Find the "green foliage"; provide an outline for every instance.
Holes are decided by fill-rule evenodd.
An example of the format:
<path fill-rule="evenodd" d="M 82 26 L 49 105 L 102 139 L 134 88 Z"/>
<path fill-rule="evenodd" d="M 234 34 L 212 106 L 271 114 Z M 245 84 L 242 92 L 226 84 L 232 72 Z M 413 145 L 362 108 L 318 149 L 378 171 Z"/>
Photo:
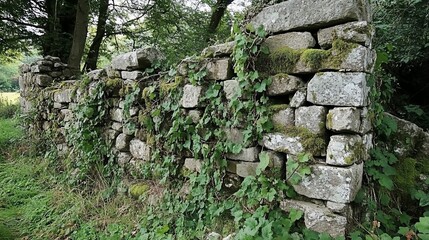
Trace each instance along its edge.
<path fill-rule="evenodd" d="M 16 103 L 12 103 L 7 99 L 2 97 L 2 95 L 0 95 L 0 119 L 5 118 L 11 118 L 16 115 L 19 111 L 19 105 Z"/>

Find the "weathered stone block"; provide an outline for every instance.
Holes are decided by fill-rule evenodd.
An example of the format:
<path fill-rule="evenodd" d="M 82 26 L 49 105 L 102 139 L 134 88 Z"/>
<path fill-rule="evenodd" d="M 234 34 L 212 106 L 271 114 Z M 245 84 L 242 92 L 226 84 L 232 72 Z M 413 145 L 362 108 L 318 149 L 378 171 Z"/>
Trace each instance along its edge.
<path fill-rule="evenodd" d="M 73 116 L 73 112 L 71 110 L 67 109 L 61 109 L 60 112 L 63 117 L 63 121 L 66 122 L 68 122 L 72 120 Z"/>
<path fill-rule="evenodd" d="M 60 71 L 55 71 L 47 73 L 50 74 L 48 75 L 54 78 L 57 78 L 62 76 L 62 72 Z"/>
<path fill-rule="evenodd" d="M 353 73 L 331 72 L 317 73 L 310 81 L 307 86 L 307 101 L 320 105 L 345 106 L 353 106 L 360 107 L 368 105 L 368 95 L 369 89 L 367 86 L 367 74 L 363 73 Z"/>
<path fill-rule="evenodd" d="M 267 46 L 270 51 L 275 51 L 281 48 L 288 47 L 294 49 L 303 49 L 312 48 L 316 45 L 316 41 L 313 37 L 310 32 L 291 32 L 287 33 L 281 34 L 271 36 L 266 39 L 263 44 L 263 46 Z"/>
<path fill-rule="evenodd" d="M 223 90 L 225 93 L 226 98 L 229 100 L 233 99 L 235 97 L 240 97 L 241 95 L 241 89 L 237 80 L 227 80 L 223 82 Z"/>
<path fill-rule="evenodd" d="M 224 129 L 224 131 L 226 135 L 227 140 L 228 140 L 234 143 L 239 144 L 244 144 L 244 137 L 243 133 L 241 129 L 233 128 L 227 128 L 229 129 Z"/>
<path fill-rule="evenodd" d="M 31 67 L 31 72 L 36 73 L 46 73 L 51 71 L 52 70 L 50 66 L 42 65 L 34 65 L 32 66 Z"/>
<path fill-rule="evenodd" d="M 290 127 L 295 125 L 295 113 L 294 109 L 290 108 L 287 108 L 273 113 L 272 117 L 272 121 L 275 127 L 275 128 L 280 129 Z"/>
<path fill-rule="evenodd" d="M 117 150 L 122 151 L 128 151 L 130 144 L 131 136 L 129 136 L 125 134 L 122 133 L 117 136 L 115 146 Z"/>
<path fill-rule="evenodd" d="M 132 157 L 130 153 L 126 152 L 119 152 L 118 156 L 117 154 L 117 159 L 119 166 L 123 167 L 125 166 L 131 161 Z"/>
<path fill-rule="evenodd" d="M 207 57 L 223 57 L 231 55 L 232 52 L 235 45 L 235 42 L 233 41 L 229 42 L 227 42 L 225 43 L 219 44 L 205 48 L 202 52 L 202 56 Z"/>
<path fill-rule="evenodd" d="M 110 116 L 111 120 L 118 122 L 122 122 L 123 120 L 123 113 L 122 109 L 118 108 L 115 108 L 110 111 Z"/>
<path fill-rule="evenodd" d="M 112 68 L 116 70 L 134 70 L 139 69 L 143 70 L 151 66 L 155 61 L 164 59 L 163 54 L 154 47 L 148 47 L 140 49 L 135 51 L 119 55 L 112 59 Z"/>
<path fill-rule="evenodd" d="M 363 108 L 361 112 L 361 123 L 359 131 L 362 135 L 363 134 L 370 132 L 372 130 L 372 126 L 371 117 L 370 118 L 368 108 Z"/>
<path fill-rule="evenodd" d="M 114 69 L 113 69 L 111 65 L 109 65 L 105 68 L 107 76 L 110 78 L 120 78 L 121 76 L 120 71 L 118 71 Z"/>
<path fill-rule="evenodd" d="M 361 186 L 363 170 L 363 163 L 359 164 L 355 164 L 347 168 L 341 167 L 328 166 L 320 164 L 316 164 L 311 167 L 311 173 L 309 176 L 305 176 L 301 182 L 293 187 L 296 192 L 307 197 L 317 199 L 330 201 L 340 203 L 348 203 L 354 200 L 355 197 Z"/>
<path fill-rule="evenodd" d="M 366 8 L 368 7 L 366 1 L 358 0 L 345 0 L 338 4 L 338 2 L 334 0 L 288 0 L 290 1 L 283 2 L 264 8 L 257 16 L 252 19 L 251 23 L 256 27 L 263 26 L 266 31 L 271 32 L 283 32 L 295 29 L 314 29 L 333 25 L 336 23 L 357 20 L 366 20 L 368 17 Z"/>
<path fill-rule="evenodd" d="M 202 163 L 201 160 L 193 158 L 186 158 L 184 164 L 184 168 L 185 168 L 193 172 L 200 172 L 202 167 Z"/>
<path fill-rule="evenodd" d="M 322 233 L 327 233 L 333 237 L 337 237 L 344 236 L 346 232 L 347 222 L 347 218 L 333 213 L 326 207 L 311 203 L 301 201 L 286 199 L 280 203 L 280 208 L 288 212 L 292 209 L 300 210 L 304 212 L 304 222 L 306 227 L 314 231 Z"/>
<path fill-rule="evenodd" d="M 328 201 L 326 203 L 326 207 L 333 212 L 336 213 L 344 214 L 350 211 L 351 211 L 350 206 L 350 205 L 343 203 L 339 203 Z"/>
<path fill-rule="evenodd" d="M 131 154 L 134 158 L 141 159 L 145 161 L 149 161 L 151 158 L 151 149 L 149 145 L 148 145 L 144 142 L 138 139 L 132 139 L 130 143 L 130 150 Z"/>
<path fill-rule="evenodd" d="M 184 108 L 195 108 L 200 106 L 200 99 L 202 95 L 202 90 L 204 89 L 200 86 L 196 86 L 189 84 L 188 84 L 184 86 L 182 99 L 181 100 L 181 106 Z"/>
<path fill-rule="evenodd" d="M 260 151 L 261 150 L 257 147 L 252 147 L 250 148 L 244 148 L 240 153 L 236 154 L 227 154 L 227 158 L 234 160 L 238 160 L 250 162 L 254 162 L 258 160 L 258 155 Z"/>
<path fill-rule="evenodd" d="M 143 72 L 139 71 L 121 71 L 121 78 L 123 79 L 136 80 L 142 77 L 143 76 Z"/>
<path fill-rule="evenodd" d="M 188 115 L 190 117 L 191 117 L 193 123 L 198 123 L 202 116 L 203 112 L 199 110 L 189 110 Z"/>
<path fill-rule="evenodd" d="M 274 76 L 272 76 L 272 83 L 268 86 L 267 90 L 267 94 L 270 96 L 285 95 L 296 92 L 299 88 L 303 87 L 306 84 L 299 78 L 291 75 L 285 74 L 278 74 Z"/>
<path fill-rule="evenodd" d="M 228 160 L 227 163 L 227 171 L 233 173 L 237 174 L 239 176 L 244 178 L 248 176 L 255 176 L 256 174 L 256 170 L 259 164 L 259 162 L 252 162 L 236 161 Z M 283 162 L 274 161 L 270 162 L 268 166 L 268 169 L 265 170 L 267 174 L 273 173 L 271 172 L 274 171 L 274 174 L 279 173 L 282 168 L 282 166 Z M 277 172 L 274 170 L 278 170 Z"/>
<path fill-rule="evenodd" d="M 94 70 L 87 73 L 87 76 L 90 78 L 88 79 L 95 80 L 99 80 L 107 76 L 106 70 L 104 69 L 96 69 L 98 70 Z"/>
<path fill-rule="evenodd" d="M 348 131 L 359 133 L 361 124 L 361 110 L 354 107 L 339 107 L 329 110 L 326 121 L 326 128 L 335 132 Z"/>
<path fill-rule="evenodd" d="M 362 138 L 358 135 L 334 135 L 330 137 L 330 141 L 327 148 L 327 154 L 326 163 L 330 165 L 342 166 L 346 166 L 351 165 L 357 162 L 364 160 L 366 154 L 365 147 L 363 143 Z"/>
<path fill-rule="evenodd" d="M 35 76 L 37 85 L 42 86 L 40 87 L 45 87 L 51 85 L 53 80 L 52 76 L 39 74 Z"/>
<path fill-rule="evenodd" d="M 224 80 L 231 79 L 233 75 L 231 60 L 230 58 L 226 58 L 224 59 L 212 60 L 208 62 L 206 66 L 207 74 L 207 79 L 214 80 Z"/>
<path fill-rule="evenodd" d="M 70 103 L 72 100 L 72 90 L 70 89 L 60 89 L 54 92 L 54 100 L 55 102 L 64 103 Z"/>
<path fill-rule="evenodd" d="M 299 137 L 292 137 L 279 133 L 270 133 L 263 136 L 262 145 L 267 148 L 274 151 L 293 154 L 295 155 L 304 152 L 304 148 L 301 142 L 301 138 Z"/>
<path fill-rule="evenodd" d="M 306 89 L 300 89 L 295 92 L 295 93 L 292 97 L 290 101 L 290 107 L 296 108 L 300 107 L 304 105 L 306 101 L 306 93 L 307 93 Z"/>
<path fill-rule="evenodd" d="M 323 135 L 325 131 L 325 125 L 326 113 L 327 111 L 325 107 L 321 106 L 310 106 L 308 107 L 301 107 L 296 109 L 295 114 L 295 126 L 299 127 L 303 127 L 307 129 L 311 132 L 317 135 Z"/>
<path fill-rule="evenodd" d="M 117 131 L 122 131 L 122 127 L 123 127 L 122 123 L 118 122 L 113 122 L 111 126 L 111 128 Z"/>
<path fill-rule="evenodd" d="M 365 21 L 359 21 L 357 22 L 351 22 L 319 30 L 317 34 L 318 42 L 322 48 L 326 49 L 331 47 L 334 40 L 339 39 L 349 42 L 357 43 L 363 45 L 367 47 L 371 47 L 371 44 L 374 33 L 374 29 Z"/>

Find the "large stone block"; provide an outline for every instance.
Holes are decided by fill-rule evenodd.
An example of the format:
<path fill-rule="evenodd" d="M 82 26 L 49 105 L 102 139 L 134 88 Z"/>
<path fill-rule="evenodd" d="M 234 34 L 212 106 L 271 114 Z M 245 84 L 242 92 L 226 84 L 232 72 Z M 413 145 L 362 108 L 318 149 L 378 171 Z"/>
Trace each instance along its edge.
<path fill-rule="evenodd" d="M 40 87 L 45 87 L 51 85 L 51 84 L 53 80 L 53 78 L 51 76 L 43 74 L 39 74 L 35 76 L 37 85 L 42 86 Z"/>
<path fill-rule="evenodd" d="M 296 108 L 300 107 L 304 105 L 306 101 L 306 93 L 307 93 L 306 89 L 300 89 L 295 92 L 295 93 L 292 97 L 290 101 L 290 107 Z"/>
<path fill-rule="evenodd" d="M 371 47 L 371 44 L 374 33 L 373 27 L 369 25 L 367 21 L 359 21 L 357 22 L 352 22 L 331 27 L 319 30 L 317 34 L 318 42 L 321 47 L 325 49 L 330 48 L 335 39 L 340 39 L 349 42 L 357 43 L 363 45 L 367 47 Z"/>
<path fill-rule="evenodd" d="M 87 73 L 87 76 L 90 78 L 88 79 L 95 80 L 99 80 L 107 76 L 106 70 L 104 69 L 96 69 L 98 70 L 94 70 Z"/>
<path fill-rule="evenodd" d="M 295 113 L 294 109 L 290 108 L 286 108 L 273 113 L 272 117 L 272 121 L 275 127 L 276 128 L 280 129 L 294 126 L 295 124 Z"/>
<path fill-rule="evenodd" d="M 31 67 L 31 72 L 36 73 L 46 73 L 52 71 L 52 68 L 50 66 L 42 65 L 34 65 L 32 66 Z"/>
<path fill-rule="evenodd" d="M 271 77 L 272 79 L 272 83 L 268 86 L 267 90 L 267 94 L 270 96 L 285 95 L 296 92 L 299 88 L 303 87 L 306 84 L 299 78 L 291 75 L 285 74 L 278 74 L 276 75 Z"/>
<path fill-rule="evenodd" d="M 211 60 L 206 64 L 207 76 L 206 74 L 207 79 L 214 80 L 224 80 L 231 79 L 233 75 L 233 71 L 232 67 L 231 60 L 230 58 L 225 58 L 223 59 Z"/>
<path fill-rule="evenodd" d="M 338 107 L 330 110 L 327 116 L 326 125 L 327 129 L 337 132 L 345 131 L 348 132 L 354 132 L 358 133 L 360 131 L 361 121 L 361 110 L 354 107 Z"/>
<path fill-rule="evenodd" d="M 234 161 L 228 160 L 227 163 L 227 171 L 233 173 L 234 173 L 241 177 L 254 176 L 256 175 L 256 169 L 258 168 L 259 162 L 254 162 Z M 269 159 L 270 161 L 265 173 L 275 176 L 281 176 L 280 171 L 282 170 L 283 162 L 284 161 L 278 160 L 281 158 L 274 157 Z"/>
<path fill-rule="evenodd" d="M 367 10 L 368 5 L 367 1 L 361 0 L 344 0 L 339 3 L 337 0 L 289 0 L 265 8 L 250 21 L 256 27 L 263 26 L 266 31 L 273 32 L 283 32 L 295 29 L 313 29 L 331 26 L 339 22 L 366 20 L 368 19 Z"/>
<path fill-rule="evenodd" d="M 288 47 L 294 49 L 303 49 L 312 48 L 316 45 L 316 41 L 313 37 L 310 32 L 291 32 L 287 33 L 281 34 L 271 36 L 266 39 L 263 44 L 263 46 L 267 46 L 270 51 L 275 51 L 281 48 Z"/>
<path fill-rule="evenodd" d="M 233 99 L 235 97 L 240 97 L 241 95 L 241 89 L 237 80 L 227 80 L 223 82 L 223 89 L 225 93 L 226 98 L 229 100 Z"/>
<path fill-rule="evenodd" d="M 132 157 L 130 153 L 126 152 L 119 152 L 118 156 L 117 154 L 117 159 L 119 166 L 123 167 L 125 166 L 131 161 Z"/>
<path fill-rule="evenodd" d="M 72 100 L 72 89 L 60 89 L 54 92 L 54 100 L 55 102 L 64 103 L 70 103 Z"/>
<path fill-rule="evenodd" d="M 366 151 L 362 139 L 359 135 L 334 135 L 330 137 L 330 141 L 327 148 L 327 154 L 326 163 L 330 165 L 342 166 L 346 166 L 351 165 L 357 162 L 364 160 Z"/>
<path fill-rule="evenodd" d="M 267 148 L 274 151 L 293 154 L 295 155 L 304 152 L 304 148 L 301 142 L 301 138 L 299 137 L 288 136 L 284 134 L 278 133 L 271 133 L 263 135 L 262 145 Z"/>
<path fill-rule="evenodd" d="M 201 160 L 193 158 L 186 158 L 183 167 L 193 172 L 201 172 L 202 164 Z"/>
<path fill-rule="evenodd" d="M 132 137 L 122 133 L 117 136 L 115 144 L 116 149 L 120 151 L 128 151 L 130 143 L 131 138 Z"/>
<path fill-rule="evenodd" d="M 139 69 L 143 70 L 151 66 L 155 61 L 164 59 L 163 54 L 155 48 L 151 47 L 146 47 L 132 52 L 121 54 L 112 59 L 112 68 L 116 70 L 134 70 Z"/>
<path fill-rule="evenodd" d="M 299 210 L 304 213 L 304 222 L 306 227 L 314 231 L 322 233 L 327 233 L 333 237 L 337 237 L 344 236 L 346 232 L 347 222 L 347 218 L 343 216 L 332 213 L 328 208 L 312 203 L 294 200 L 287 199 L 280 202 L 280 208 L 285 211 L 289 212 L 293 209 Z"/>
<path fill-rule="evenodd" d="M 190 84 L 186 84 L 188 85 L 185 85 L 183 91 L 183 95 L 181 99 L 181 106 L 184 108 L 196 108 L 196 107 L 200 106 L 200 99 L 202 95 L 203 89 L 201 86 L 195 86 Z"/>
<path fill-rule="evenodd" d="M 135 158 L 144 160 L 145 161 L 149 161 L 151 158 L 151 149 L 149 145 L 148 145 L 144 142 L 138 139 L 134 139 L 130 141 L 130 151 L 131 155 Z"/>
<path fill-rule="evenodd" d="M 124 79 L 136 80 L 142 77 L 143 76 L 143 72 L 139 71 L 121 71 L 121 78 Z"/>
<path fill-rule="evenodd" d="M 258 155 L 260 151 L 261 150 L 257 147 L 251 147 L 249 148 L 244 148 L 240 153 L 236 154 L 227 154 L 227 158 L 234 160 L 237 160 L 250 162 L 254 162 L 258 160 Z"/>
<path fill-rule="evenodd" d="M 123 120 L 123 110 L 119 108 L 115 108 L 110 111 L 110 116 L 111 120 L 121 123 Z"/>
<path fill-rule="evenodd" d="M 205 57 L 221 57 L 230 56 L 233 51 L 235 44 L 234 40 L 230 42 L 228 42 L 207 47 L 202 51 L 202 55 Z"/>
<path fill-rule="evenodd" d="M 317 73 L 310 81 L 307 86 L 307 101 L 311 102 L 318 105 L 345 106 L 353 106 L 360 107 L 368 105 L 368 95 L 369 89 L 367 86 L 367 74 L 363 73 L 353 73 L 331 72 Z"/>
<path fill-rule="evenodd" d="M 355 164 L 349 167 L 337 167 L 318 164 L 311 166 L 311 175 L 305 176 L 301 182 L 293 186 L 296 192 L 307 197 L 317 199 L 330 201 L 340 203 L 349 203 L 353 201 L 357 193 L 361 187 L 363 170 L 363 163 L 359 164 Z"/>
<path fill-rule="evenodd" d="M 300 107 L 296 109 L 295 114 L 295 126 L 299 127 L 303 127 L 307 129 L 311 132 L 317 135 L 323 135 L 325 131 L 325 123 L 326 115 L 327 111 L 325 107 L 321 106 L 310 106 L 308 107 Z"/>

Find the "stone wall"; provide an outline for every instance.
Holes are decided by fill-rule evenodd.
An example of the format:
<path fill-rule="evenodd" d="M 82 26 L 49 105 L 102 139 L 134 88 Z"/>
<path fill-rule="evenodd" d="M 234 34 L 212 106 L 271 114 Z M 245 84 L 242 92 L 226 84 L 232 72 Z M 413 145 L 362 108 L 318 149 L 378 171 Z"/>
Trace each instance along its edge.
<path fill-rule="evenodd" d="M 254 26 L 263 25 L 270 35 L 263 44 L 270 50 L 270 54 L 260 55 L 257 66 L 262 75 L 271 75 L 272 83 L 267 90 L 274 113 L 272 118 L 275 131 L 266 134 L 259 142 L 244 149 L 238 154 L 228 154 L 227 171 L 242 178 L 255 174 L 261 151 L 267 152 L 271 158 L 270 170 L 286 172 L 285 165 L 288 160 L 296 158 L 302 153 L 311 153 L 316 162 L 311 166 L 311 174 L 293 187 L 299 195 L 296 200 L 286 199 L 279 204 L 286 211 L 293 207 L 303 210 L 305 223 L 308 228 L 336 236 L 345 235 L 352 216 L 351 204 L 361 186 L 364 162 L 369 158 L 368 152 L 372 144 L 371 124 L 368 114 L 368 79 L 373 67 L 375 55 L 371 47 L 373 29 L 370 24 L 369 3 L 363 0 L 290 0 L 263 9 L 251 22 Z M 128 129 L 124 115 L 125 97 L 119 91 L 136 82 L 143 89 L 154 85 L 163 75 L 146 77 L 143 72 L 157 60 L 162 59 L 162 54 L 152 47 L 116 56 L 109 67 L 88 73 L 91 83 L 102 79 L 120 81 L 119 87 L 108 92 L 110 117 L 106 125 L 106 138 L 111 142 L 119 164 L 126 167 L 149 161 L 154 147 L 143 133 L 144 129 Z M 47 57 L 28 66 L 23 66 L 20 81 L 22 107 L 24 112 L 39 111 L 41 119 L 33 123 L 32 128 L 41 131 L 53 130 L 60 136 L 56 139 L 59 152 L 66 154 L 69 146 L 64 137 L 68 124 L 73 118 L 73 110 L 80 99 L 80 94 L 72 89 L 83 81 L 74 79 L 65 64 L 60 63 L 57 58 Z M 207 70 L 206 83 L 221 81 L 227 102 L 240 88 L 233 71 L 231 54 L 234 47 L 234 41 L 206 48 L 202 53 L 204 66 Z M 198 122 L 205 110 L 200 100 L 208 86 L 199 86 L 186 82 L 183 87 L 183 96 L 180 103 L 184 113 L 192 117 L 194 122 Z M 184 167 L 192 171 L 200 170 L 201 162 L 190 155 L 183 159 Z M 243 137 L 242 129 L 234 128 L 225 131 L 229 138 L 240 142 Z M 136 102 L 129 110 L 129 117 L 136 119 L 145 107 Z M 186 65 L 191 63 L 185 59 L 178 67 L 177 75 L 186 76 Z M 31 106 L 37 96 L 53 104 Z M 59 124 L 53 128 L 54 119 Z M 280 174 L 285 179 L 287 174 Z"/>

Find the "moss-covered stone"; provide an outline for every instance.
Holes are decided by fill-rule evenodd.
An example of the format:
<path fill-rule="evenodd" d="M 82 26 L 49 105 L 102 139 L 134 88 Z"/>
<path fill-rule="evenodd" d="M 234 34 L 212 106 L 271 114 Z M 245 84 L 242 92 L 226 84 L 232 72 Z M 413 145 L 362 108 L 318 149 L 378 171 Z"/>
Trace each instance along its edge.
<path fill-rule="evenodd" d="M 269 110 L 273 113 L 278 112 L 282 110 L 288 109 L 289 107 L 289 105 L 287 104 L 277 104 L 269 106 Z"/>
<path fill-rule="evenodd" d="M 293 137 L 299 137 L 301 141 L 301 143 L 306 152 L 313 153 L 311 154 L 318 153 L 319 153 L 325 150 L 326 146 L 326 142 L 324 138 L 323 137 L 313 133 L 306 128 L 302 127 L 296 127 L 296 126 L 284 128 L 277 126 L 277 130 L 276 128 L 275 131 L 280 132 L 288 136 Z"/>
<path fill-rule="evenodd" d="M 416 187 L 416 182 L 419 176 L 419 172 L 416 168 L 417 162 L 417 160 L 412 158 L 405 158 L 403 159 L 399 159 L 395 165 L 393 166 L 396 170 L 396 174 L 393 179 L 394 182 L 397 188 L 407 193 L 412 189 Z"/>
<path fill-rule="evenodd" d="M 359 46 L 358 44 L 346 42 L 337 38 L 332 44 L 332 48 L 328 50 L 316 49 L 295 50 L 291 48 L 287 47 L 280 48 L 267 55 L 261 55 L 256 63 L 258 70 L 262 71 L 262 72 L 271 74 L 282 73 L 292 73 L 298 70 L 296 68 L 298 64 L 301 68 L 305 66 L 313 71 L 317 71 L 321 69 L 338 69 L 353 49 Z"/>
<path fill-rule="evenodd" d="M 168 93 L 176 89 L 184 83 L 184 77 L 180 76 L 176 76 L 174 80 L 174 82 L 169 82 L 165 80 L 161 80 L 160 85 L 160 89 L 161 93 L 167 94 Z"/>
<path fill-rule="evenodd" d="M 137 183 L 132 185 L 131 185 L 129 189 L 129 193 L 132 197 L 137 199 L 139 198 L 147 192 L 149 191 L 150 187 L 145 183 Z"/>

